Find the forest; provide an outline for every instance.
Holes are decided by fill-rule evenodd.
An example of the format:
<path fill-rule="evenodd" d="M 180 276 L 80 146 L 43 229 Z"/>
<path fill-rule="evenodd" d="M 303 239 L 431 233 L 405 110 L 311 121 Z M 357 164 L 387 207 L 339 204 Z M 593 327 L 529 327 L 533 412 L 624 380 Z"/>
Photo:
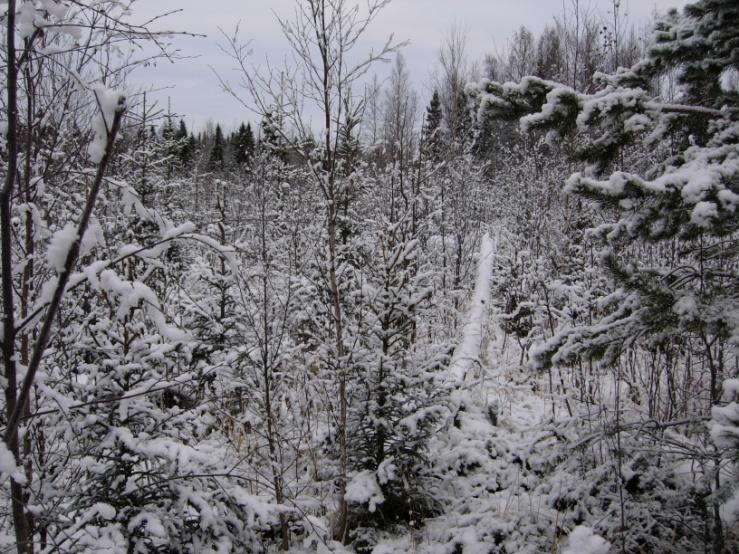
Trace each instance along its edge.
<path fill-rule="evenodd" d="M 739 553 L 739 3 L 735 0 L 700 0 L 658 16 L 641 32 L 616 0 L 600 15 L 574 0 L 539 33 L 520 26 L 501 50 L 477 61 L 468 56 L 464 32 L 455 27 L 440 40 L 437 66 L 426 96 L 410 76 L 401 40 L 390 38 L 366 49 L 367 30 L 390 0 L 294 0 L 294 11 L 278 18 L 289 57 L 272 65 L 254 65 L 249 38 L 224 30 L 221 53 L 236 70 L 218 77 L 223 93 L 244 105 L 243 124 L 233 129 L 216 121 L 199 129 L 130 81 L 144 65 L 176 58 L 175 39 L 189 30 L 156 31 L 167 16 L 140 19 L 131 0 L 5 0 L 0 2 L 2 99 L 0 105 L 0 291 L 3 407 L 0 416 L 0 551 L 22 553 L 241 553 L 476 554 Z M 392 68 L 386 80 L 375 76 L 382 62 Z"/>

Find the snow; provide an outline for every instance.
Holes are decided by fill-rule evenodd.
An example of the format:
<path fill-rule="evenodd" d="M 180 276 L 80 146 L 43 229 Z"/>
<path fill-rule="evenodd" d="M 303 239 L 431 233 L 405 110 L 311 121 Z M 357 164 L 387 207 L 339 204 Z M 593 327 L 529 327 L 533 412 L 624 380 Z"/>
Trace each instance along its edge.
<path fill-rule="evenodd" d="M 4 479 L 10 477 L 19 483 L 25 483 L 26 479 L 21 470 L 16 466 L 14 456 L 8 449 L 4 441 L 0 441 L 0 479 Z"/>
<path fill-rule="evenodd" d="M 738 395 L 739 395 L 739 379 L 726 379 L 723 384 L 723 390 L 724 394 L 728 399 L 732 399 Z"/>
<path fill-rule="evenodd" d="M 573 529 L 568 538 L 567 544 L 561 554 L 607 554 L 611 548 L 611 544 L 601 537 L 595 534 L 591 528 L 584 526 L 578 526 Z"/>
<path fill-rule="evenodd" d="M 32 36 L 37 26 L 36 23 L 36 10 L 34 4 L 31 2 L 23 2 L 17 10 L 16 19 L 16 23 L 19 37 L 23 40 Z"/>
<path fill-rule="evenodd" d="M 71 24 L 71 21 L 66 21 L 70 8 L 68 4 L 55 0 L 41 0 L 37 2 L 29 1 L 21 2 L 17 10 L 16 19 L 18 36 L 23 39 L 30 38 L 37 29 L 43 29 L 47 36 L 51 28 L 59 32 L 68 34 L 76 38 L 80 36 L 76 25 Z"/>
<path fill-rule="evenodd" d="M 120 301 L 117 312 L 118 319 L 122 319 L 133 309 L 142 304 L 147 314 L 158 328 L 160 332 L 166 339 L 175 342 L 188 340 L 189 335 L 180 329 L 168 324 L 155 293 L 146 284 L 136 281 L 129 281 L 121 279 L 113 270 L 108 269 L 101 272 L 99 281 L 101 288 L 118 296 Z"/>
<path fill-rule="evenodd" d="M 450 374 L 457 384 L 462 384 L 475 366 L 480 363 L 480 352 L 483 340 L 486 316 L 489 311 L 492 273 L 495 259 L 496 244 L 488 233 L 484 233 L 481 241 L 476 284 L 469 306 L 466 325 L 464 327 L 461 340 L 454 352 L 450 367 Z"/>
<path fill-rule="evenodd" d="M 634 114 L 627 119 L 624 123 L 624 129 L 629 132 L 637 133 L 646 131 L 652 122 L 650 118 L 643 114 Z"/>
<path fill-rule="evenodd" d="M 316 550 L 319 546 L 323 546 L 324 540 L 329 534 L 328 529 L 323 520 L 317 517 L 309 515 L 305 515 L 305 521 L 306 536 L 303 540 L 303 547 L 310 550 L 312 552 Z"/>
<path fill-rule="evenodd" d="M 718 215 L 718 210 L 716 204 L 705 201 L 701 201 L 696 204 L 691 213 L 691 222 L 698 226 L 708 229 L 711 227 L 712 222 Z"/>
<path fill-rule="evenodd" d="M 377 505 L 381 504 L 385 500 L 374 473 L 370 471 L 362 471 L 355 475 L 346 487 L 345 499 L 350 503 L 363 504 L 368 504 L 368 509 L 372 514 L 375 510 Z"/>
<path fill-rule="evenodd" d="M 739 205 L 739 195 L 727 189 L 723 189 L 718 192 L 717 195 L 723 209 L 733 212 L 736 210 L 737 205 Z"/>
<path fill-rule="evenodd" d="M 176 238 L 182 235 L 195 232 L 196 226 L 191 222 L 186 222 L 182 224 L 177 226 L 167 225 L 166 230 L 162 234 L 162 238 L 165 240 Z"/>
<path fill-rule="evenodd" d="M 101 85 L 97 85 L 92 88 L 99 111 L 93 122 L 93 130 L 94 136 L 88 148 L 88 154 L 92 163 L 99 163 L 103 158 L 108 141 L 109 133 L 117 111 L 124 108 L 125 96 L 119 91 L 107 88 Z"/>
<path fill-rule="evenodd" d="M 116 514 L 115 508 L 109 504 L 100 502 L 95 504 L 94 504 L 90 510 L 90 514 L 98 516 L 105 520 L 110 521 L 114 519 Z"/>
<path fill-rule="evenodd" d="M 419 166 L 419 214 L 418 241 L 407 241 L 406 221 L 385 224 L 362 210 L 385 193 L 383 175 L 371 164 L 367 184 L 360 182 L 363 164 L 337 186 L 352 196 L 358 232 L 342 243 L 338 258 L 343 337 L 325 301 L 325 236 L 320 192 L 302 186 L 309 178 L 292 162 L 264 180 L 306 213 L 262 207 L 270 223 L 269 261 L 255 264 L 256 202 L 258 173 L 221 178 L 177 167 L 183 186 L 166 183 L 149 208 L 126 182 L 105 181 L 120 190 L 100 200 L 108 242 L 69 282 L 90 282 L 71 291 L 35 383 L 36 424 L 48 434 L 49 479 L 29 492 L 42 521 L 49 505 L 63 535 L 57 550 L 120 552 L 131 534 L 156 542 L 172 536 L 171 550 L 186 550 L 175 539 L 193 533 L 191 551 L 253 551 L 229 539 L 232 530 L 259 533 L 272 552 L 279 516 L 295 526 L 291 547 L 321 552 L 349 551 L 330 541 L 338 467 L 350 473 L 346 494 L 353 527 L 391 514 L 412 475 L 425 475 L 422 492 L 431 499 L 428 513 L 407 512 L 402 524 L 384 520 L 374 554 L 526 553 L 605 554 L 622 533 L 617 513 L 614 435 L 625 440 L 618 461 L 626 481 L 643 479 L 626 500 L 632 545 L 656 538 L 663 544 L 684 539 L 701 516 L 684 508 L 714 470 L 694 458 L 705 452 L 703 416 L 686 431 L 680 418 L 707 411 L 706 376 L 698 356 L 683 370 L 681 362 L 694 351 L 695 317 L 708 317 L 739 334 L 739 312 L 729 293 L 705 298 L 690 279 L 694 265 L 657 267 L 662 287 L 671 287 L 671 303 L 659 315 L 688 331 L 675 339 L 667 328 L 658 345 L 645 335 L 621 330 L 648 314 L 638 296 L 626 289 L 616 291 L 601 270 L 589 240 L 580 240 L 590 209 L 558 204 L 559 183 L 572 165 L 565 157 L 540 166 L 532 184 L 526 161 L 496 182 L 480 188 L 449 160 L 436 169 Z M 727 134 L 726 146 L 697 146 L 649 172 L 646 167 L 664 156 L 658 144 L 641 163 L 632 163 L 630 148 L 624 149 L 624 172 L 574 174 L 567 190 L 593 193 L 609 211 L 596 213 L 601 226 L 589 236 L 615 240 L 629 234 L 672 232 L 674 226 L 726 229 L 730 236 L 711 237 L 705 274 L 730 284 L 733 274 L 713 272 L 735 234 L 737 137 Z M 483 95 L 482 105 L 510 113 L 531 108 L 516 98 L 528 90 L 543 107 L 521 125 L 541 128 L 553 144 L 557 133 L 547 127 L 580 114 L 572 145 L 614 145 L 623 133 L 668 133 L 660 107 L 645 104 L 645 92 L 618 89 L 620 76 L 596 76 L 598 93 L 587 95 L 537 78 L 490 88 L 501 96 Z M 51 179 L 36 206 L 14 203 L 14 223 L 34 213 L 36 251 L 13 251 L 18 268 L 37 258 L 31 301 L 42 307 L 76 238 L 85 253 L 104 241 L 101 227 L 93 220 L 83 238 L 66 218 L 84 202 L 83 185 L 96 168 L 70 163 L 71 176 L 80 184 L 71 191 L 40 163 L 31 170 Z M 721 483 L 713 492 L 729 525 L 739 516 L 739 498 L 729 457 L 739 443 L 739 378 L 724 382 L 725 402 L 714 407 L 711 428 Z M 375 468 L 364 451 L 351 449 L 348 470 L 338 459 L 336 385 L 344 377 L 351 418 L 391 428 L 394 451 Z M 89 159 L 99 163 L 110 144 L 110 126 L 123 97 L 105 86 L 91 89 L 98 110 L 92 115 L 90 89 L 80 82 L 85 97 L 74 101 L 93 117 Z M 57 54 L 54 19 L 66 18 L 70 0 L 19 1 L 21 37 L 43 26 L 47 57 Z M 375 303 L 413 329 L 391 345 L 392 384 L 376 395 L 370 371 L 379 355 L 374 333 L 393 338 L 386 326 L 376 326 Z M 567 356 L 583 358 L 582 343 L 611 348 L 599 335 L 634 354 L 628 385 L 605 364 L 566 364 Z M 509 243 L 477 234 L 477 227 L 507 219 L 540 223 L 534 236 L 524 232 Z M 223 238 L 195 235 L 196 226 L 180 221 L 188 213 L 215 234 L 231 217 L 215 215 L 209 193 L 218 189 L 239 217 Z M 682 263 L 683 253 L 667 254 L 651 247 L 615 250 L 626 264 Z M 454 282 L 437 273 L 453 242 L 435 226 L 448 223 L 450 230 L 463 232 Z M 368 418 L 357 403 L 366 389 L 379 405 L 391 397 L 401 409 Z M 552 210 L 543 210 L 532 196 L 531 214 L 507 210 L 524 199 L 523 189 L 551 194 Z M 530 370 L 531 357 L 556 348 L 564 367 L 551 367 L 548 375 Z M 138 182 L 136 154 L 126 146 L 118 177 Z M 1 446 L 0 473 L 23 478 L 24 468 Z M 403 265 L 403 285 L 382 282 L 372 271 Z M 402 390 L 418 381 L 435 385 L 431 402 Z M 665 534 L 641 524 L 664 509 Z M 162 255 L 175 239 L 188 238 L 169 260 Z M 674 241 L 672 251 L 692 248 L 691 236 Z M 346 345 L 346 359 L 337 359 L 333 335 Z M 225 255 L 233 271 L 208 270 Z M 658 346 L 670 366 L 646 355 Z M 118 5 L 117 1 L 79 2 L 80 7 Z M 61 147 L 48 158 L 61 165 L 66 159 Z M 410 470 L 403 457 L 410 450 L 419 455 Z M 518 328 L 509 325 L 512 313 L 528 320 Z M 279 475 L 285 504 L 275 506 Z M 271 281 L 259 291 L 251 285 L 266 275 Z M 426 297 L 437 311 L 416 309 Z M 370 247 L 383 246 L 383 266 Z M 667 386 L 678 395 L 662 405 Z M 673 444 L 678 458 L 657 449 Z M 110 471 L 133 462 L 117 479 Z M 270 373 L 258 374 L 269 353 Z M 324 178 L 316 150 L 314 173 Z M 197 208 L 187 198 L 194 184 Z M 190 339 L 171 322 L 193 331 Z M 34 321 L 22 333 L 32 338 Z M 458 192 L 468 203 L 455 205 Z"/>
<path fill-rule="evenodd" d="M 698 308 L 697 299 L 692 295 L 686 295 L 679 298 L 673 305 L 673 311 L 679 315 L 689 317 L 694 317 L 698 315 Z"/>
<path fill-rule="evenodd" d="M 537 533 L 527 529 L 526 507 L 532 502 L 532 478 L 521 465 L 536 465 L 536 451 L 547 447 L 539 429 L 547 414 L 547 398 L 531 391 L 528 375 L 516 368 L 520 354 L 496 324 L 497 308 L 493 307 L 486 359 L 495 359 L 495 365 L 481 367 L 481 380 L 452 393 L 452 403 L 462 408 L 445 428 L 436 433 L 428 448 L 433 456 L 434 469 L 440 476 L 439 490 L 434 494 L 442 503 L 443 515 L 428 521 L 419 536 L 421 541 L 413 551 L 425 554 L 447 554 L 451 552 L 489 552 L 501 551 L 531 554 L 550 550 L 541 543 L 530 538 Z M 542 522 L 551 521 L 541 507 L 534 507 Z M 408 552 L 400 548 L 389 552 Z M 534 501 L 542 505 L 543 497 Z"/>
<path fill-rule="evenodd" d="M 48 264 L 58 272 L 61 272 L 64 268 L 65 262 L 72 244 L 78 237 L 76 224 L 71 223 L 67 223 L 63 228 L 55 232 L 50 241 L 46 254 Z"/>
<path fill-rule="evenodd" d="M 57 0 L 42 0 L 41 3 L 42 9 L 47 12 L 54 17 L 59 21 L 62 21 L 67 15 L 69 11 L 70 7 L 66 4 Z"/>
<path fill-rule="evenodd" d="M 638 89 L 614 89 L 611 85 L 607 88 L 584 101 L 582 110 L 577 117 L 577 123 L 581 128 L 585 129 L 594 118 L 602 117 L 610 112 L 615 108 L 619 110 L 629 111 L 634 110 L 639 103 L 644 101 L 646 97 L 645 91 Z M 644 123 L 643 118 L 639 123 Z"/>
<path fill-rule="evenodd" d="M 705 198 L 706 192 L 712 189 L 716 176 L 717 175 L 702 171 L 694 171 L 686 175 L 687 181 L 680 192 L 687 203 L 696 204 Z"/>
<path fill-rule="evenodd" d="M 147 532 L 152 536 L 160 538 L 167 538 L 168 536 L 166 530 L 159 517 L 153 513 L 143 512 L 132 518 L 128 525 L 129 532 L 133 532 L 139 526 L 143 525 Z"/>
<path fill-rule="evenodd" d="M 560 85 L 556 85 L 546 96 L 546 101 L 543 105 L 540 112 L 521 117 L 520 124 L 521 131 L 525 133 L 538 125 L 547 121 L 557 115 L 566 116 L 572 111 L 572 106 L 573 102 L 577 105 L 577 94 L 569 87 Z M 530 77 L 523 79 L 522 84 L 524 89 L 528 88 L 529 84 L 537 82 Z"/>
<path fill-rule="evenodd" d="M 395 464 L 392 456 L 383 461 L 378 467 L 376 476 L 379 483 L 383 485 L 391 482 L 397 479 L 397 468 Z"/>
<path fill-rule="evenodd" d="M 70 249 L 74 241 L 78 238 L 77 225 L 70 222 L 52 235 L 46 253 L 46 259 L 48 264 L 59 273 L 64 269 L 65 262 Z M 98 220 L 92 216 L 88 225 L 80 245 L 80 257 L 87 255 L 95 246 L 103 242 L 103 232 Z"/>
<path fill-rule="evenodd" d="M 716 445 L 720 447 L 731 448 L 739 441 L 739 427 L 737 424 L 739 421 L 739 403 L 732 402 L 725 406 L 714 406 L 711 411 L 712 419 L 709 423 L 711 437 Z"/>

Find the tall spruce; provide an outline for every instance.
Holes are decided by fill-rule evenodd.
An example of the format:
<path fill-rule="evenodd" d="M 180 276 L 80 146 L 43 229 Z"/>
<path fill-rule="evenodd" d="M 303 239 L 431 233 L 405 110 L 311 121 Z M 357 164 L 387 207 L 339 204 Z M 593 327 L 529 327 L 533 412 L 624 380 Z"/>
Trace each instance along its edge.
<path fill-rule="evenodd" d="M 443 139 L 441 125 L 443 117 L 440 98 L 438 90 L 434 90 L 432 97 L 426 111 L 423 128 L 423 154 L 429 159 L 436 162 L 441 160 L 443 148 Z"/>
<path fill-rule="evenodd" d="M 216 125 L 216 126 L 211 149 L 208 161 L 208 169 L 215 171 L 222 171 L 225 169 L 226 157 L 226 146 L 222 130 L 220 124 Z"/>
<path fill-rule="evenodd" d="M 239 167 L 249 163 L 254 155 L 255 145 L 254 137 L 250 122 L 246 124 L 242 123 L 236 133 L 233 135 L 232 142 L 233 162 Z"/>

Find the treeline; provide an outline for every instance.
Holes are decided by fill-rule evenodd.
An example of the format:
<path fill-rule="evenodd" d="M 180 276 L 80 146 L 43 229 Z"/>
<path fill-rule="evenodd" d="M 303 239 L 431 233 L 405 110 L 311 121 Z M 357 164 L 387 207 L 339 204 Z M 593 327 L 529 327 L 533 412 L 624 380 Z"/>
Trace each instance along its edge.
<path fill-rule="evenodd" d="M 213 130 L 207 129 L 197 134 L 188 131 L 184 118 L 177 118 L 169 114 L 163 115 L 159 111 L 155 113 L 143 114 L 141 128 L 131 130 L 132 136 L 127 138 L 128 141 L 141 143 L 146 142 L 168 144 L 167 154 L 172 157 L 182 174 L 197 169 L 201 171 L 224 171 L 241 167 L 250 162 L 259 146 L 251 127 L 251 123 L 241 124 L 237 130 L 225 137 L 220 124 L 216 124 Z M 147 130 L 147 119 L 155 119 L 156 124 L 149 123 Z"/>

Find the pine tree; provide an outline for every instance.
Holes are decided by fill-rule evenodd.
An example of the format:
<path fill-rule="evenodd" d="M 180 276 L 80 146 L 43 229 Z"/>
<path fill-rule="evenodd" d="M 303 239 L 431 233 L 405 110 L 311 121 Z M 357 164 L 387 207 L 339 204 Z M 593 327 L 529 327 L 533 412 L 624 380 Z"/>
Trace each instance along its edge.
<path fill-rule="evenodd" d="M 194 163 L 196 156 L 199 152 L 200 146 L 198 140 L 192 132 L 191 132 L 187 140 L 185 147 L 182 152 L 183 163 L 186 164 L 186 167 L 191 167 Z"/>
<path fill-rule="evenodd" d="M 236 133 L 234 134 L 232 142 L 232 147 L 234 162 L 237 166 L 242 166 L 249 163 L 254 155 L 255 143 L 250 123 L 244 124 L 242 123 Z"/>
<path fill-rule="evenodd" d="M 191 166 L 194 154 L 194 141 L 192 135 L 188 134 L 187 128 L 184 120 L 180 119 L 178 126 L 174 134 L 175 146 L 174 152 L 180 163 L 183 168 L 187 168 Z"/>
<path fill-rule="evenodd" d="M 213 171 L 222 171 L 225 169 L 226 155 L 226 147 L 222 130 L 220 124 L 217 124 L 216 126 L 210 153 L 208 160 L 208 168 Z"/>
<path fill-rule="evenodd" d="M 429 159 L 435 162 L 441 161 L 443 148 L 443 139 L 441 125 L 443 117 L 440 98 L 437 90 L 434 90 L 431 100 L 426 110 L 424 123 L 422 131 L 423 137 L 424 155 Z"/>

